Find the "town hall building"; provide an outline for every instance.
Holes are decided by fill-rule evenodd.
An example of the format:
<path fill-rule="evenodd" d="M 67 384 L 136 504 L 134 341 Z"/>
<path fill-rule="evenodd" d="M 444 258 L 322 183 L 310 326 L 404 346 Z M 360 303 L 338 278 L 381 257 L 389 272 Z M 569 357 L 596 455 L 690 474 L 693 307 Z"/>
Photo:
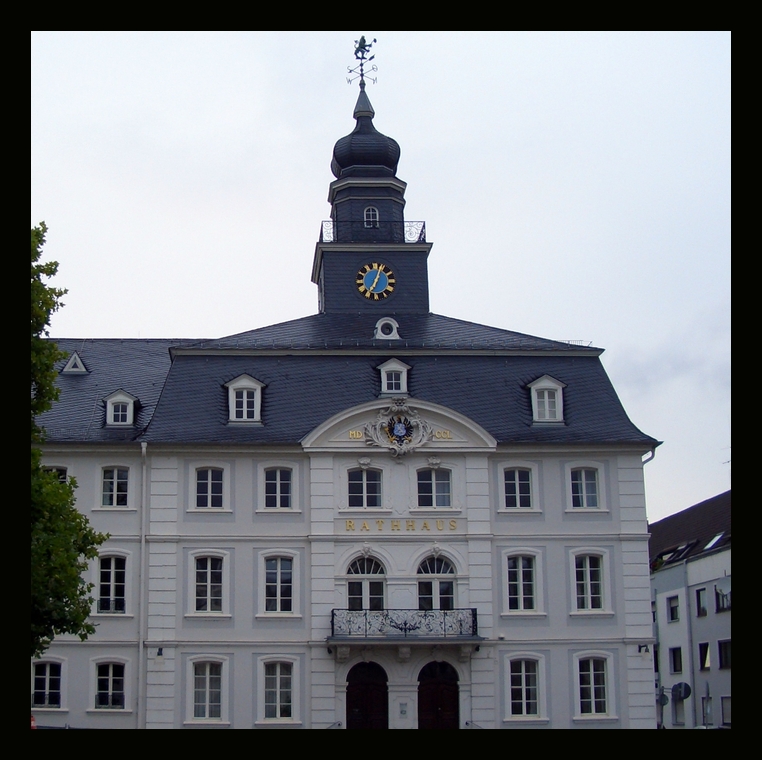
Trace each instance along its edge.
<path fill-rule="evenodd" d="M 334 145 L 329 198 L 331 213 L 316 243 L 311 277 L 318 289 L 318 314 L 213 340 L 56 340 L 68 357 L 59 367 L 60 400 L 38 422 L 47 429 L 44 464 L 77 481 L 77 505 L 97 530 L 111 534 L 89 569 L 96 633 L 86 641 L 61 635 L 32 667 L 32 709 L 38 725 L 85 728 L 391 728 L 654 728 L 655 716 L 648 544 L 643 468 L 658 443 L 630 422 L 599 359 L 602 350 L 512 332 L 430 313 L 428 283 L 429 243 L 424 223 L 404 219 L 406 183 L 397 177 L 400 147 L 374 128 L 374 113 L 361 78 L 353 131 Z"/>

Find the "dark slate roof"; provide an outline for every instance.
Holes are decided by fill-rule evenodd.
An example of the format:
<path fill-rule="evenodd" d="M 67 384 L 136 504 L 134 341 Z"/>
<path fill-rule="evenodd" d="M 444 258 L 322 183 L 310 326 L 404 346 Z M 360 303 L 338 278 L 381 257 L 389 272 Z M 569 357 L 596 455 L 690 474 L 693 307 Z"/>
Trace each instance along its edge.
<path fill-rule="evenodd" d="M 234 349 L 328 349 L 332 350 L 387 347 L 394 351 L 402 348 L 447 350 L 464 349 L 535 351 L 589 352 L 595 355 L 601 353 L 601 349 L 569 344 L 434 314 L 406 314 L 396 315 L 393 311 L 376 314 L 318 314 L 217 339 L 200 341 L 194 344 L 193 348 Z M 398 333 L 401 340 L 373 340 L 374 329 L 379 317 L 394 317 L 399 323 Z"/>
<path fill-rule="evenodd" d="M 723 493 L 649 525 L 650 534 L 649 549 L 653 569 L 676 562 L 696 557 L 704 553 L 706 545 L 721 532 L 723 537 L 705 552 L 713 552 L 730 547 L 731 537 L 731 490 Z"/>
<path fill-rule="evenodd" d="M 148 423 L 154 411 L 171 363 L 169 348 L 188 342 L 181 340 L 151 339 L 57 339 L 53 341 L 68 355 L 56 366 L 60 373 L 73 351 L 77 352 L 88 370 L 87 374 L 75 373 L 59 374 L 57 383 L 61 393 L 59 400 L 52 409 L 39 417 L 38 422 L 46 429 L 48 442 L 120 442 L 134 440 Z M 110 429 L 105 427 L 105 397 L 120 389 L 138 398 L 137 423 L 129 428 Z"/>
<path fill-rule="evenodd" d="M 376 399 L 380 391 L 379 364 L 398 355 L 411 367 L 409 385 L 411 396 L 456 410 L 481 425 L 501 443 L 634 444 L 650 447 L 659 443 L 631 424 L 599 360 L 600 349 L 580 347 L 436 315 L 399 315 L 401 341 L 372 340 L 378 316 L 320 314 L 215 340 L 56 340 L 67 355 L 76 350 L 89 370 L 88 374 L 59 374 L 60 402 L 40 419 L 50 442 L 113 442 L 143 439 L 154 443 L 244 445 L 298 444 L 315 427 L 341 411 Z M 264 383 L 261 426 L 228 425 L 228 395 L 224 384 L 244 373 Z M 565 425 L 533 426 L 528 384 L 547 374 L 564 384 Z M 103 398 L 120 389 L 140 399 L 136 425 L 129 429 L 106 429 Z"/>
<path fill-rule="evenodd" d="M 375 368 L 396 354 L 391 351 L 382 354 L 296 355 L 176 355 L 155 415 L 146 433 L 146 440 L 159 443 L 225 443 L 258 444 L 297 443 L 321 422 L 343 410 L 376 399 L 380 391 L 380 373 Z M 530 356 L 444 355 L 404 355 L 404 361 L 411 366 L 409 388 L 412 397 L 443 405 L 474 419 L 500 442 L 543 443 L 635 443 L 648 446 L 658 443 L 638 430 L 628 419 L 597 356 Z M 264 383 L 261 426 L 228 425 L 227 393 L 224 384 L 244 373 Z M 530 395 L 526 385 L 547 373 L 567 385 L 564 390 L 565 426 L 532 426 Z"/>

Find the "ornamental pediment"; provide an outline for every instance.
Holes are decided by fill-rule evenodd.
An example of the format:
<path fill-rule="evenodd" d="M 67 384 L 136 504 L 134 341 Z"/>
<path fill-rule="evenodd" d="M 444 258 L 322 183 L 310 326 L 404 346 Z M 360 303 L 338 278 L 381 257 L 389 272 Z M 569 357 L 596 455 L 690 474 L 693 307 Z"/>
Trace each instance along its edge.
<path fill-rule="evenodd" d="M 463 415 L 445 407 L 411 398 L 385 398 L 347 410 L 331 418 L 319 426 L 303 439 L 302 444 L 305 450 L 364 450 L 387 451 L 393 457 L 400 457 L 412 452 L 422 450 L 434 450 L 495 449 L 496 440 L 479 425 Z"/>

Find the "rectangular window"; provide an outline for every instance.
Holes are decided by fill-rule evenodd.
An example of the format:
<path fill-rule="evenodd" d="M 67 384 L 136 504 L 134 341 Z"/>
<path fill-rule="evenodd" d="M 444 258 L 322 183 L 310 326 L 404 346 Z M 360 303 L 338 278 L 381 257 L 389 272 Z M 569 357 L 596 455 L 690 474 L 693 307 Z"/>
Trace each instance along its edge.
<path fill-rule="evenodd" d="M 722 716 L 721 714 L 722 725 L 731 726 L 731 696 L 721 696 L 721 706 Z"/>
<path fill-rule="evenodd" d="M 348 610 L 360 610 L 364 609 L 375 610 L 384 610 L 384 581 L 362 580 L 364 581 L 348 581 Z"/>
<path fill-rule="evenodd" d="M 267 612 L 292 612 L 293 576 L 293 562 L 291 558 L 278 557 L 266 559 L 265 564 L 266 573 L 265 596 L 265 608 Z"/>
<path fill-rule="evenodd" d="M 697 617 L 707 616 L 706 588 L 696 589 L 696 613 Z"/>
<path fill-rule="evenodd" d="M 702 725 L 707 726 L 713 725 L 712 696 L 704 696 L 701 703 L 702 715 Z"/>
<path fill-rule="evenodd" d="M 538 716 L 538 675 L 537 660 L 513 660 L 510 664 L 511 716 Z"/>
<path fill-rule="evenodd" d="M 715 588 L 715 609 L 716 613 L 731 611 L 731 591 L 724 592 L 716 587 Z"/>
<path fill-rule="evenodd" d="M 122 557 L 101 557 L 99 563 L 99 584 L 98 613 L 125 613 L 126 558 Z"/>
<path fill-rule="evenodd" d="M 718 641 L 719 669 L 731 669 L 731 640 L 726 640 L 722 641 Z"/>
<path fill-rule="evenodd" d="M 278 508 L 285 509 L 290 509 L 292 505 L 291 500 L 291 483 L 292 471 L 289 469 L 268 469 L 265 473 L 265 507 L 274 509 Z"/>
<path fill-rule="evenodd" d="M 222 612 L 223 559 L 219 557 L 198 557 L 195 561 L 195 612 Z"/>
<path fill-rule="evenodd" d="M 534 556 L 515 556 L 507 558 L 508 566 L 508 610 L 535 610 L 535 579 Z"/>
<path fill-rule="evenodd" d="M 526 469 L 506 469 L 504 474 L 505 486 L 505 506 L 507 509 L 524 508 L 528 509 L 532 507 L 531 497 L 530 474 L 530 470 Z"/>
<path fill-rule="evenodd" d="M 543 421 L 554 421 L 558 419 L 557 402 L 557 392 L 554 390 L 540 390 L 536 390 L 537 398 L 537 410 L 538 420 Z"/>
<path fill-rule="evenodd" d="M 401 372 L 397 371 L 386 371 L 386 391 L 401 391 L 402 387 L 401 378 Z"/>
<path fill-rule="evenodd" d="M 218 468 L 201 468 L 196 471 L 196 508 L 223 508 L 223 470 Z"/>
<path fill-rule="evenodd" d="M 424 469 L 417 472 L 418 489 L 418 507 L 451 507 L 451 474 L 449 470 L 443 469 Z"/>
<path fill-rule="evenodd" d="M 682 674 L 682 651 L 681 647 L 669 648 L 670 668 L 670 672 L 673 674 Z"/>
<path fill-rule="evenodd" d="M 579 660 L 579 680 L 580 714 L 606 714 L 607 710 L 606 679 L 606 660 L 601 658 L 588 658 Z"/>
<path fill-rule="evenodd" d="M 112 406 L 112 423 L 117 424 L 124 424 L 128 422 L 128 405 L 125 403 L 114 403 Z"/>
<path fill-rule="evenodd" d="M 572 498 L 572 508 L 598 508 L 599 504 L 598 499 L 598 475 L 597 470 L 590 468 L 580 468 L 571 471 Z"/>
<path fill-rule="evenodd" d="M 107 507 L 128 507 L 128 468 L 105 468 L 103 471 L 102 494 L 102 506 Z"/>
<path fill-rule="evenodd" d="M 32 700 L 32 707 L 38 707 L 59 708 L 61 705 L 61 667 L 60 663 L 54 663 L 47 662 L 43 663 L 36 663 L 34 667 L 34 688 Z"/>
<path fill-rule="evenodd" d="M 602 558 L 596 555 L 582 555 L 575 558 L 576 586 L 576 610 L 595 610 L 603 608 L 602 599 Z"/>
<path fill-rule="evenodd" d="M 194 663 L 194 718 L 201 719 L 220 719 L 222 712 L 222 664 L 211 662 Z"/>
<path fill-rule="evenodd" d="M 236 390 L 234 395 L 235 397 L 234 420 L 252 420 L 256 419 L 256 410 L 255 406 L 256 390 Z"/>
<path fill-rule="evenodd" d="M 49 472 L 55 474 L 59 482 L 63 483 L 67 483 L 67 469 L 62 467 L 44 467 L 45 472 Z"/>
<path fill-rule="evenodd" d="M 354 469 L 348 472 L 348 507 L 353 508 L 376 508 L 381 507 L 381 472 L 377 470 Z"/>
<path fill-rule="evenodd" d="M 124 664 L 116 663 L 102 663 L 97 665 L 97 685 L 95 705 L 96 709 L 124 709 L 125 703 Z"/>
<path fill-rule="evenodd" d="M 699 643 L 699 668 L 702 672 L 710 669 L 710 647 L 708 642 Z"/>
<path fill-rule="evenodd" d="M 292 663 L 277 662 L 275 663 L 267 663 L 264 670 L 265 674 L 265 719 L 292 718 Z"/>
<path fill-rule="evenodd" d="M 674 622 L 679 621 L 679 599 L 676 595 L 667 599 L 667 618 L 668 622 Z"/>

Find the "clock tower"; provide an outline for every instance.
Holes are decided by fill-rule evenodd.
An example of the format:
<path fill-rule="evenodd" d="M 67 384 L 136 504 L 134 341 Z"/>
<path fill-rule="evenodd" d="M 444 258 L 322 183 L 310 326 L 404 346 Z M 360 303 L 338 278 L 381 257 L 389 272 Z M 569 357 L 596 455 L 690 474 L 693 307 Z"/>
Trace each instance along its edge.
<path fill-rule="evenodd" d="M 426 242 L 425 223 L 405 221 L 404 214 L 406 184 L 396 176 L 401 149 L 395 140 L 378 132 L 373 123 L 375 113 L 365 90 L 365 78 L 360 76 L 360 91 L 353 114 L 357 123 L 353 132 L 337 141 L 330 168 L 336 178 L 330 185 L 328 200 L 331 205 L 331 219 L 323 222 L 319 241 L 316 245 L 312 279 L 319 287 L 319 312 L 324 313 L 374 313 L 380 317 L 397 314 L 427 314 L 429 310 L 427 259 L 432 244 Z"/>

